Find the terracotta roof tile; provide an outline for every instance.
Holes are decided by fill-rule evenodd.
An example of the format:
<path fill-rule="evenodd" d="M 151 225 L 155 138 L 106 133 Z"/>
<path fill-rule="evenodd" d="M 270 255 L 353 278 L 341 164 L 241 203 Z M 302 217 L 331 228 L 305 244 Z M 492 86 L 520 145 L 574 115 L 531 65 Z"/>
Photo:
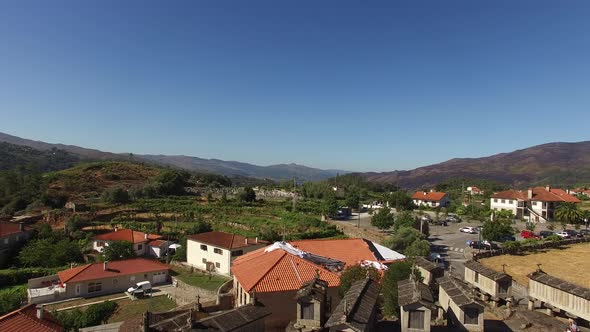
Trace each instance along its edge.
<path fill-rule="evenodd" d="M 549 188 L 549 190 L 543 187 L 536 187 L 528 190 L 532 190 L 532 201 L 557 202 L 569 202 L 576 203 L 581 202 L 577 198 L 569 194 L 565 191 L 561 189 L 555 188 Z M 501 199 L 508 199 L 528 201 L 528 191 L 510 190 L 499 192 L 491 196 L 492 198 Z"/>
<path fill-rule="evenodd" d="M 520 191 L 516 190 L 505 190 L 507 191 L 503 191 L 495 193 L 490 197 L 493 198 L 502 199 L 521 200 L 528 200 L 527 196 L 527 192 Z"/>
<path fill-rule="evenodd" d="M 413 194 L 412 199 L 414 200 L 435 201 L 439 201 L 443 199 L 446 195 L 446 193 L 442 192 L 428 192 L 418 191 Z"/>
<path fill-rule="evenodd" d="M 44 310 L 43 315 L 43 319 L 38 319 L 36 315 L 37 310 L 35 304 L 30 304 L 0 317 L 0 331 L 5 332 L 20 332 L 24 331 L 29 332 L 59 332 L 63 331 L 61 324 L 48 312 Z"/>
<path fill-rule="evenodd" d="M 139 243 L 146 242 L 146 234 L 147 234 L 147 240 L 153 240 L 160 239 L 163 237 L 155 234 L 149 234 L 143 232 L 135 231 L 128 229 L 119 229 L 121 230 L 114 231 L 107 233 L 99 235 L 92 237 L 96 240 L 109 241 L 128 241 L 136 244 Z"/>
<path fill-rule="evenodd" d="M 294 241 L 290 242 L 293 246 L 301 250 L 323 256 L 339 260 L 346 263 L 347 266 L 356 265 L 364 260 L 377 261 L 379 260 L 371 250 L 367 242 L 363 239 L 357 238 L 345 239 L 329 240 L 323 239 Z"/>
<path fill-rule="evenodd" d="M 106 271 L 104 267 L 103 263 L 97 263 L 89 264 L 58 272 L 58 275 L 62 283 L 75 282 L 120 276 L 159 271 L 168 270 L 169 266 L 156 260 L 151 260 L 143 258 L 135 258 L 126 260 L 114 261 L 108 262 Z"/>
<path fill-rule="evenodd" d="M 247 238 L 243 236 L 235 234 L 216 231 L 211 232 L 207 232 L 188 236 L 187 239 L 211 245 L 221 248 L 232 249 L 255 245 L 268 244 L 268 242 L 251 238 Z"/>

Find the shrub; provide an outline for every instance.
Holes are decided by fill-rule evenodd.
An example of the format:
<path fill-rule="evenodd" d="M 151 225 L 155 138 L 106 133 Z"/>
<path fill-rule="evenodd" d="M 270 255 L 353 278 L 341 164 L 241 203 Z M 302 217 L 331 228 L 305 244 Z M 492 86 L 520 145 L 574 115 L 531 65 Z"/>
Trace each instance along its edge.
<path fill-rule="evenodd" d="M 65 269 L 61 267 L 59 268 L 28 268 L 10 269 L 0 270 L 0 285 L 5 286 L 9 286 L 21 284 L 26 283 L 29 279 L 52 275 L 57 273 L 57 271 Z"/>
<path fill-rule="evenodd" d="M 381 276 L 377 269 L 373 267 L 364 268 L 359 265 L 354 265 L 345 269 L 342 273 L 340 277 L 340 282 L 339 295 L 343 298 L 345 294 L 350 288 L 354 282 L 365 279 L 368 273 L 370 278 L 378 282 L 381 280 Z"/>
<path fill-rule="evenodd" d="M 504 249 L 510 251 L 514 251 L 518 250 L 521 246 L 521 242 L 517 241 L 508 241 L 504 243 L 503 248 Z"/>
<path fill-rule="evenodd" d="M 17 309 L 27 300 L 27 296 L 26 285 L 21 285 L 23 286 L 14 287 L 0 290 L 0 316 Z"/>

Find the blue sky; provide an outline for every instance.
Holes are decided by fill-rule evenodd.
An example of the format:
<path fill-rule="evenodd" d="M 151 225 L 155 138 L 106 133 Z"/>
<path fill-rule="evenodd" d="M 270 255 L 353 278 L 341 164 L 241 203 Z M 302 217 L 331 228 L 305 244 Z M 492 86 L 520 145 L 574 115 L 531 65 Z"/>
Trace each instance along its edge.
<path fill-rule="evenodd" d="M 263 164 L 295 162 L 315 167 L 378 171 L 413 168 L 453 158 L 484 156 L 553 141 L 577 141 L 590 140 L 590 2 L 586 1 L 290 1 L 68 1 L 0 1 L 0 131 L 22 137 L 120 152 L 188 155 Z"/>

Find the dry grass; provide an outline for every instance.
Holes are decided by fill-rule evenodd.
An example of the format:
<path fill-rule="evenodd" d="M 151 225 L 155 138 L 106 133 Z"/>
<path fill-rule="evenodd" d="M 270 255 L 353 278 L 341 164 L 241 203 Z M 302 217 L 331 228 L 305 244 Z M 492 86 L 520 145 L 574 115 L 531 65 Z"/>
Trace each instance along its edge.
<path fill-rule="evenodd" d="M 541 269 L 551 275 L 578 285 L 585 287 L 590 288 L 590 280 L 587 274 L 590 269 L 590 243 L 572 245 L 563 247 L 563 249 L 551 249 L 546 251 L 519 256 L 517 255 L 504 255 L 481 259 L 480 262 L 489 267 L 497 271 L 502 271 L 502 264 L 506 264 L 506 272 L 522 285 L 528 285 L 527 273 L 528 274 L 536 270 L 538 264 L 542 264 Z"/>

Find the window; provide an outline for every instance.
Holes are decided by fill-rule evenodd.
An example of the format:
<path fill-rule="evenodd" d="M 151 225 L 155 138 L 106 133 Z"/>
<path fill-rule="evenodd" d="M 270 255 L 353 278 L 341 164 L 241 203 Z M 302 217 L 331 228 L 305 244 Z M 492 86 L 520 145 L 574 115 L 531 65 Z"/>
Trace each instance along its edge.
<path fill-rule="evenodd" d="M 96 243 L 97 247 L 104 247 L 105 245 L 105 243 L 104 242 L 100 242 L 100 241 Z"/>
<path fill-rule="evenodd" d="M 4 239 L 4 244 L 8 244 L 9 243 L 9 239 L 7 238 Z"/>
<path fill-rule="evenodd" d="M 465 324 L 478 324 L 479 322 L 479 310 L 476 308 L 465 308 L 464 315 L 465 316 L 464 321 Z"/>
<path fill-rule="evenodd" d="M 208 259 L 204 258 L 202 259 L 202 263 L 207 264 L 207 260 Z"/>
<path fill-rule="evenodd" d="M 112 280 L 112 283 L 114 287 L 117 287 L 118 285 L 118 278 L 117 280 L 116 278 Z"/>
<path fill-rule="evenodd" d="M 100 292 L 102 289 L 102 283 L 100 282 L 91 282 L 89 283 L 88 284 L 88 293 Z"/>
<path fill-rule="evenodd" d="M 479 281 L 479 273 L 475 272 L 474 275 L 474 279 L 475 283 L 478 283 Z"/>
<path fill-rule="evenodd" d="M 143 249 L 143 245 L 141 244 L 139 244 L 137 248 L 137 250 L 142 250 Z"/>
<path fill-rule="evenodd" d="M 494 199 L 494 202 L 497 203 L 498 203 L 498 199 Z"/>
<path fill-rule="evenodd" d="M 416 310 L 410 310 L 409 313 L 408 328 L 420 329 L 424 329 L 424 319 L 425 315 L 424 311 Z"/>
<path fill-rule="evenodd" d="M 207 246 L 205 245 L 200 245 L 200 249 L 204 251 L 207 251 Z"/>
<path fill-rule="evenodd" d="M 506 294 L 508 293 L 509 285 L 510 287 L 509 282 L 503 282 L 499 283 L 499 290 L 498 292 L 502 294 Z"/>
<path fill-rule="evenodd" d="M 509 204 L 513 204 L 513 200 L 509 200 Z"/>
<path fill-rule="evenodd" d="M 215 263 L 216 268 L 220 268 L 220 263 L 218 262 Z"/>
<path fill-rule="evenodd" d="M 308 302 L 304 303 L 301 303 L 301 308 L 300 319 L 304 319 L 313 320 L 314 318 L 314 303 Z"/>
<path fill-rule="evenodd" d="M 131 276 L 130 279 L 131 282 L 135 281 L 135 276 Z"/>
<path fill-rule="evenodd" d="M 505 199 L 502 199 L 501 202 L 502 203 L 504 204 L 505 203 Z"/>
<path fill-rule="evenodd" d="M 144 274 L 144 279 L 147 279 L 148 277 L 148 275 L 146 274 Z"/>
<path fill-rule="evenodd" d="M 243 255 L 243 250 L 235 250 L 237 251 L 233 251 L 231 254 L 232 257 L 235 257 Z"/>
<path fill-rule="evenodd" d="M 214 248 L 214 253 L 218 254 L 222 254 L 222 250 L 218 248 Z"/>

